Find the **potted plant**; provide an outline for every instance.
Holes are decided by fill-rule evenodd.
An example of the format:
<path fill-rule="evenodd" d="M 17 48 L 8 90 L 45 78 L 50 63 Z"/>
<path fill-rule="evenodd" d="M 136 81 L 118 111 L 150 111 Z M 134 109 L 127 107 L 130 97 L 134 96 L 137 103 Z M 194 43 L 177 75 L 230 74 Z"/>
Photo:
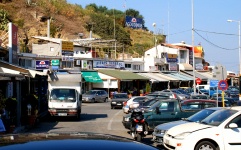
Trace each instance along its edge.
<path fill-rule="evenodd" d="M 29 109 L 26 111 L 30 111 L 28 113 L 28 123 L 30 126 L 34 126 L 37 118 L 38 112 L 38 99 L 37 95 L 33 94 L 29 94 L 27 97 L 27 104 L 26 108 Z"/>
<path fill-rule="evenodd" d="M 146 83 L 146 94 L 150 93 L 151 91 L 151 87 L 149 83 Z"/>

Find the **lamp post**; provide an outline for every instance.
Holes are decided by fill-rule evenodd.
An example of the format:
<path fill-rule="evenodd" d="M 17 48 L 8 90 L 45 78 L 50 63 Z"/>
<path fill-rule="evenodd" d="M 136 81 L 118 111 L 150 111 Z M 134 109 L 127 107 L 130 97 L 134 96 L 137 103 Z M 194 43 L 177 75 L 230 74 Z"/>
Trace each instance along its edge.
<path fill-rule="evenodd" d="M 238 71 L 239 74 L 239 78 L 241 74 L 241 58 L 240 54 L 241 52 L 240 47 L 241 49 L 240 44 L 240 20 L 226 20 L 229 22 L 237 22 L 238 24 L 238 35 L 239 39 L 238 37 L 239 43 L 239 73 Z M 241 100 L 241 96 L 239 93 L 239 100 Z M 239 86 L 240 88 L 240 85 Z"/>
<path fill-rule="evenodd" d="M 240 54 L 241 52 L 240 47 L 241 49 L 240 44 L 240 20 L 226 20 L 229 22 L 237 22 L 238 24 L 238 34 L 239 40 L 238 38 L 239 42 L 239 47 L 238 45 L 239 49 L 239 77 L 241 73 L 241 63 L 240 65 L 241 58 Z"/>
<path fill-rule="evenodd" d="M 156 58 L 158 58 L 157 44 L 155 43 L 157 42 L 156 39 L 156 23 L 151 24 L 153 25 L 154 29 L 154 35 L 153 33 L 154 37 L 154 41 L 156 50 Z"/>

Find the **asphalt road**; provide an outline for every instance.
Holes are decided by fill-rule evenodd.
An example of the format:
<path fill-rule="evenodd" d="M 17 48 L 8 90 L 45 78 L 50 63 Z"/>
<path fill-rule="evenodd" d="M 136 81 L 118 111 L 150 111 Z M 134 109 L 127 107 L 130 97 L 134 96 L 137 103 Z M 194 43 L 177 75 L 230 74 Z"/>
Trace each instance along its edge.
<path fill-rule="evenodd" d="M 55 118 L 48 116 L 41 120 L 39 124 L 38 124 L 33 128 L 27 131 L 29 133 L 68 133 L 85 132 L 89 132 L 105 134 L 110 134 L 128 138 L 132 138 L 128 132 L 129 130 L 125 129 L 122 123 L 123 115 L 125 115 L 122 110 L 123 109 L 111 109 L 110 107 L 110 103 L 108 102 L 106 103 L 83 103 L 82 108 L 81 119 L 78 121 L 74 120 L 74 118 L 56 117 Z M 148 135 L 144 138 L 143 143 L 154 146 L 152 140 L 151 142 L 152 136 Z M 163 149 L 163 147 L 158 147 L 159 149 Z"/>

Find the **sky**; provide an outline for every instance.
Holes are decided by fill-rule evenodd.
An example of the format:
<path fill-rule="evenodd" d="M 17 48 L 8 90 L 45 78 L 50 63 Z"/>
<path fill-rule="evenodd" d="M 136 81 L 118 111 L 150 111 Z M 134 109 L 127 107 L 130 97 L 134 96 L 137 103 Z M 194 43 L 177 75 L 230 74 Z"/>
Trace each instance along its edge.
<path fill-rule="evenodd" d="M 87 4 L 95 3 L 98 6 L 105 6 L 109 9 L 116 9 L 124 12 L 127 9 L 134 9 L 140 12 L 140 14 L 144 17 L 145 25 L 149 30 L 166 35 L 166 42 L 171 44 L 183 41 L 187 44 L 192 45 L 201 45 L 205 52 L 204 59 L 212 65 L 221 65 L 225 67 L 227 71 L 231 71 L 237 74 L 240 72 L 241 60 L 239 42 L 241 14 L 241 0 L 67 0 L 68 3 L 81 5 L 84 9 Z M 226 20 L 233 20 L 233 22 L 229 22 Z M 153 23 L 157 26 L 154 29 Z M 194 30 L 192 33 L 192 26 Z"/>

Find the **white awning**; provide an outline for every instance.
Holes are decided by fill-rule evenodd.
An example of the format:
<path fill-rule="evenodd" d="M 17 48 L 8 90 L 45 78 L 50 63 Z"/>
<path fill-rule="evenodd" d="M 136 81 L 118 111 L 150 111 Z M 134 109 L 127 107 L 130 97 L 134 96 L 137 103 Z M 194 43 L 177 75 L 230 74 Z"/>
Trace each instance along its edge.
<path fill-rule="evenodd" d="M 192 65 L 185 63 L 180 63 L 179 66 L 179 70 L 193 70 L 193 69 Z"/>
<path fill-rule="evenodd" d="M 93 83 L 93 88 L 107 88 L 105 89 L 114 88 L 118 88 L 118 79 L 115 78 L 111 76 L 98 72 L 98 74 L 103 81 L 104 82 L 98 83 Z"/>
<path fill-rule="evenodd" d="M 47 76 L 47 73 L 46 72 L 42 72 L 28 69 L 28 73 L 30 77 L 35 78 L 36 75 L 45 76 Z"/>
<path fill-rule="evenodd" d="M 10 69 L 4 67 L 0 67 L 0 80 L 11 80 L 11 77 L 14 77 L 16 81 L 17 80 L 20 80 L 25 79 L 24 76 L 25 75 L 20 74 L 20 71 L 18 71 Z"/>
<path fill-rule="evenodd" d="M 145 77 L 150 79 L 151 82 L 168 82 L 169 80 L 160 76 L 156 75 L 159 73 L 137 73 L 137 74 Z"/>
<path fill-rule="evenodd" d="M 117 79 L 111 76 L 109 76 L 105 74 L 98 72 L 98 74 L 102 80 L 106 80 L 109 79 L 113 80 L 113 79 L 117 80 Z"/>

